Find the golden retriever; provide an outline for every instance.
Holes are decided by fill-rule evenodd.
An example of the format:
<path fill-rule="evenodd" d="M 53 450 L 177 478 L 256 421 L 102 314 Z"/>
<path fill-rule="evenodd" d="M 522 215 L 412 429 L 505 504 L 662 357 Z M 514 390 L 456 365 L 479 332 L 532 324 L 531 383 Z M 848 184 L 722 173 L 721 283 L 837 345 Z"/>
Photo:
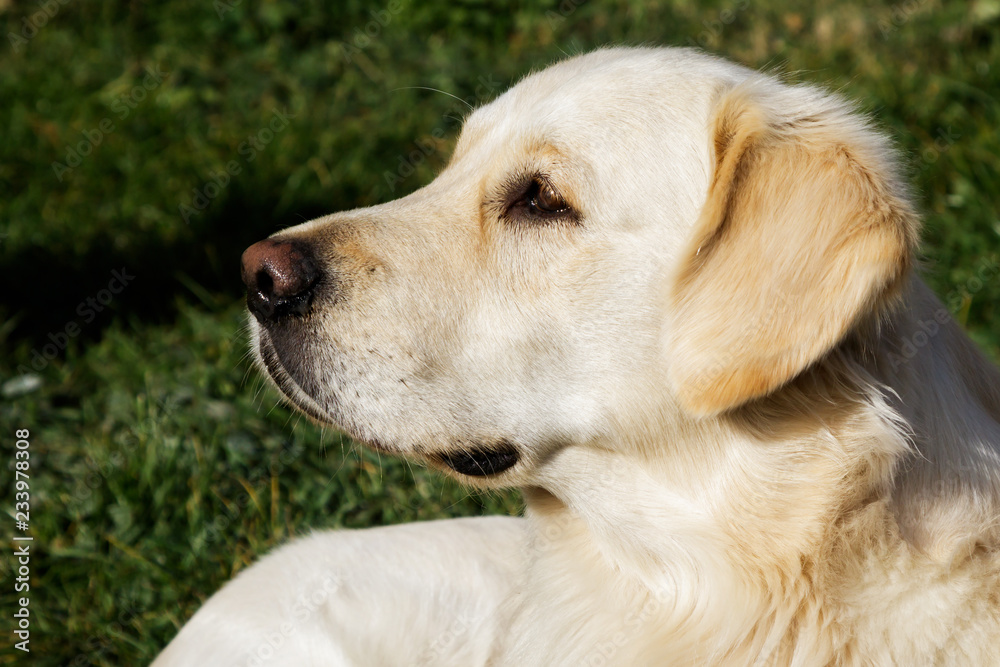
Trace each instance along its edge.
<path fill-rule="evenodd" d="M 1000 377 L 913 270 L 919 222 L 889 141 L 847 102 L 812 86 L 794 85 L 693 50 L 613 48 L 574 57 L 528 77 L 469 116 L 449 164 L 431 184 L 394 202 L 317 219 L 281 232 L 247 250 L 242 261 L 256 352 L 261 365 L 290 402 L 319 422 L 333 424 L 377 450 L 421 461 L 473 485 L 521 487 L 527 506 L 524 518 L 489 517 L 315 534 L 278 549 L 213 596 L 163 653 L 155 665 L 584 665 L 1000 665 Z"/>

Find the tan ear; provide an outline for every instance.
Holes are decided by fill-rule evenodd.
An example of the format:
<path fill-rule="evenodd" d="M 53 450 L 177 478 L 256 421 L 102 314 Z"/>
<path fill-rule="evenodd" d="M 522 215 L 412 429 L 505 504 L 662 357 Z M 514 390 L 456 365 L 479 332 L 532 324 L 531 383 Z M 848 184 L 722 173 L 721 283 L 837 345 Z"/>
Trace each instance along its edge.
<path fill-rule="evenodd" d="M 715 414 L 776 390 L 835 346 L 860 319 L 883 308 L 896 293 L 910 264 L 918 223 L 895 176 L 890 146 L 843 102 L 809 88 L 792 88 L 769 80 L 764 85 L 744 84 L 722 95 L 713 120 L 715 172 L 693 239 L 681 260 L 672 293 L 671 380 L 683 406 L 698 416 Z"/>

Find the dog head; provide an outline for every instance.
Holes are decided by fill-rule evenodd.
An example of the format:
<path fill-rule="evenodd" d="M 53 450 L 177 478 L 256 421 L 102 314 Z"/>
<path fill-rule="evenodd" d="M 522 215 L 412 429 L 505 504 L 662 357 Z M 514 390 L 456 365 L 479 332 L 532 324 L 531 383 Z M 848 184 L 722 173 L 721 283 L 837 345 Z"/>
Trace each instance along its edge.
<path fill-rule="evenodd" d="M 573 58 L 530 76 L 467 119 L 450 163 L 431 184 L 388 204 L 328 216 L 283 231 L 247 249 L 242 263 L 257 359 L 286 397 L 303 412 L 381 450 L 421 459 L 473 481 L 501 485 L 530 483 L 533 469 L 560 447 L 587 442 L 612 446 L 623 422 L 704 420 L 778 391 L 892 299 L 908 269 L 916 228 L 886 142 L 841 100 L 686 49 L 611 49 Z"/>

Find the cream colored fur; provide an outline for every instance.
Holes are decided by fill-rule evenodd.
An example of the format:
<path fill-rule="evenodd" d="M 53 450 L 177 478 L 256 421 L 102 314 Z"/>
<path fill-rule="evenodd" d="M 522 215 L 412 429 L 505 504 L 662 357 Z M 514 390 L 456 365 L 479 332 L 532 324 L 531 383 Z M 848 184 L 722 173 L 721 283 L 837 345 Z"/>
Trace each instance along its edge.
<path fill-rule="evenodd" d="M 811 86 L 791 85 L 690 49 L 607 49 L 567 60 L 533 75 L 469 117 L 449 166 L 429 186 L 392 203 L 323 218 L 279 233 L 313 245 L 337 292 L 318 292 L 311 315 L 289 326 L 254 328 L 254 346 L 288 399 L 316 419 L 337 425 L 371 446 L 436 466 L 468 483 L 523 488 L 527 517 L 468 519 L 314 535 L 279 549 L 223 588 L 192 618 L 155 665 L 607 665 L 1000 665 L 1000 377 L 912 270 L 918 223 L 888 142 L 847 103 Z M 543 176 L 576 212 L 571 218 L 514 220 L 507 202 L 519 178 Z M 517 449 L 518 464 L 494 476 L 470 478 L 448 470 L 440 457 L 502 440 Z"/>

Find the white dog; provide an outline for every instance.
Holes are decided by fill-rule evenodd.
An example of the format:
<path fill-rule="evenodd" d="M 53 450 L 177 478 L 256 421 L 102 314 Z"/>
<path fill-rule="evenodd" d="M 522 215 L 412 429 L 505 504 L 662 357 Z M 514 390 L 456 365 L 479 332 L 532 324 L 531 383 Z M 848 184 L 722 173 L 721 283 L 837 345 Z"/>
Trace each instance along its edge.
<path fill-rule="evenodd" d="M 529 77 L 469 117 L 448 167 L 429 186 L 391 203 L 322 218 L 281 232 L 247 250 L 243 267 L 258 359 L 285 396 L 303 412 L 379 450 L 421 461 L 482 487 L 518 486 L 524 491 L 527 517 L 466 519 L 311 535 L 283 547 L 237 577 L 199 611 L 155 663 L 161 665 L 970 665 L 1000 665 L 1000 377 L 911 269 L 919 225 L 888 141 L 839 98 L 686 49 L 607 49 L 567 60 Z"/>

